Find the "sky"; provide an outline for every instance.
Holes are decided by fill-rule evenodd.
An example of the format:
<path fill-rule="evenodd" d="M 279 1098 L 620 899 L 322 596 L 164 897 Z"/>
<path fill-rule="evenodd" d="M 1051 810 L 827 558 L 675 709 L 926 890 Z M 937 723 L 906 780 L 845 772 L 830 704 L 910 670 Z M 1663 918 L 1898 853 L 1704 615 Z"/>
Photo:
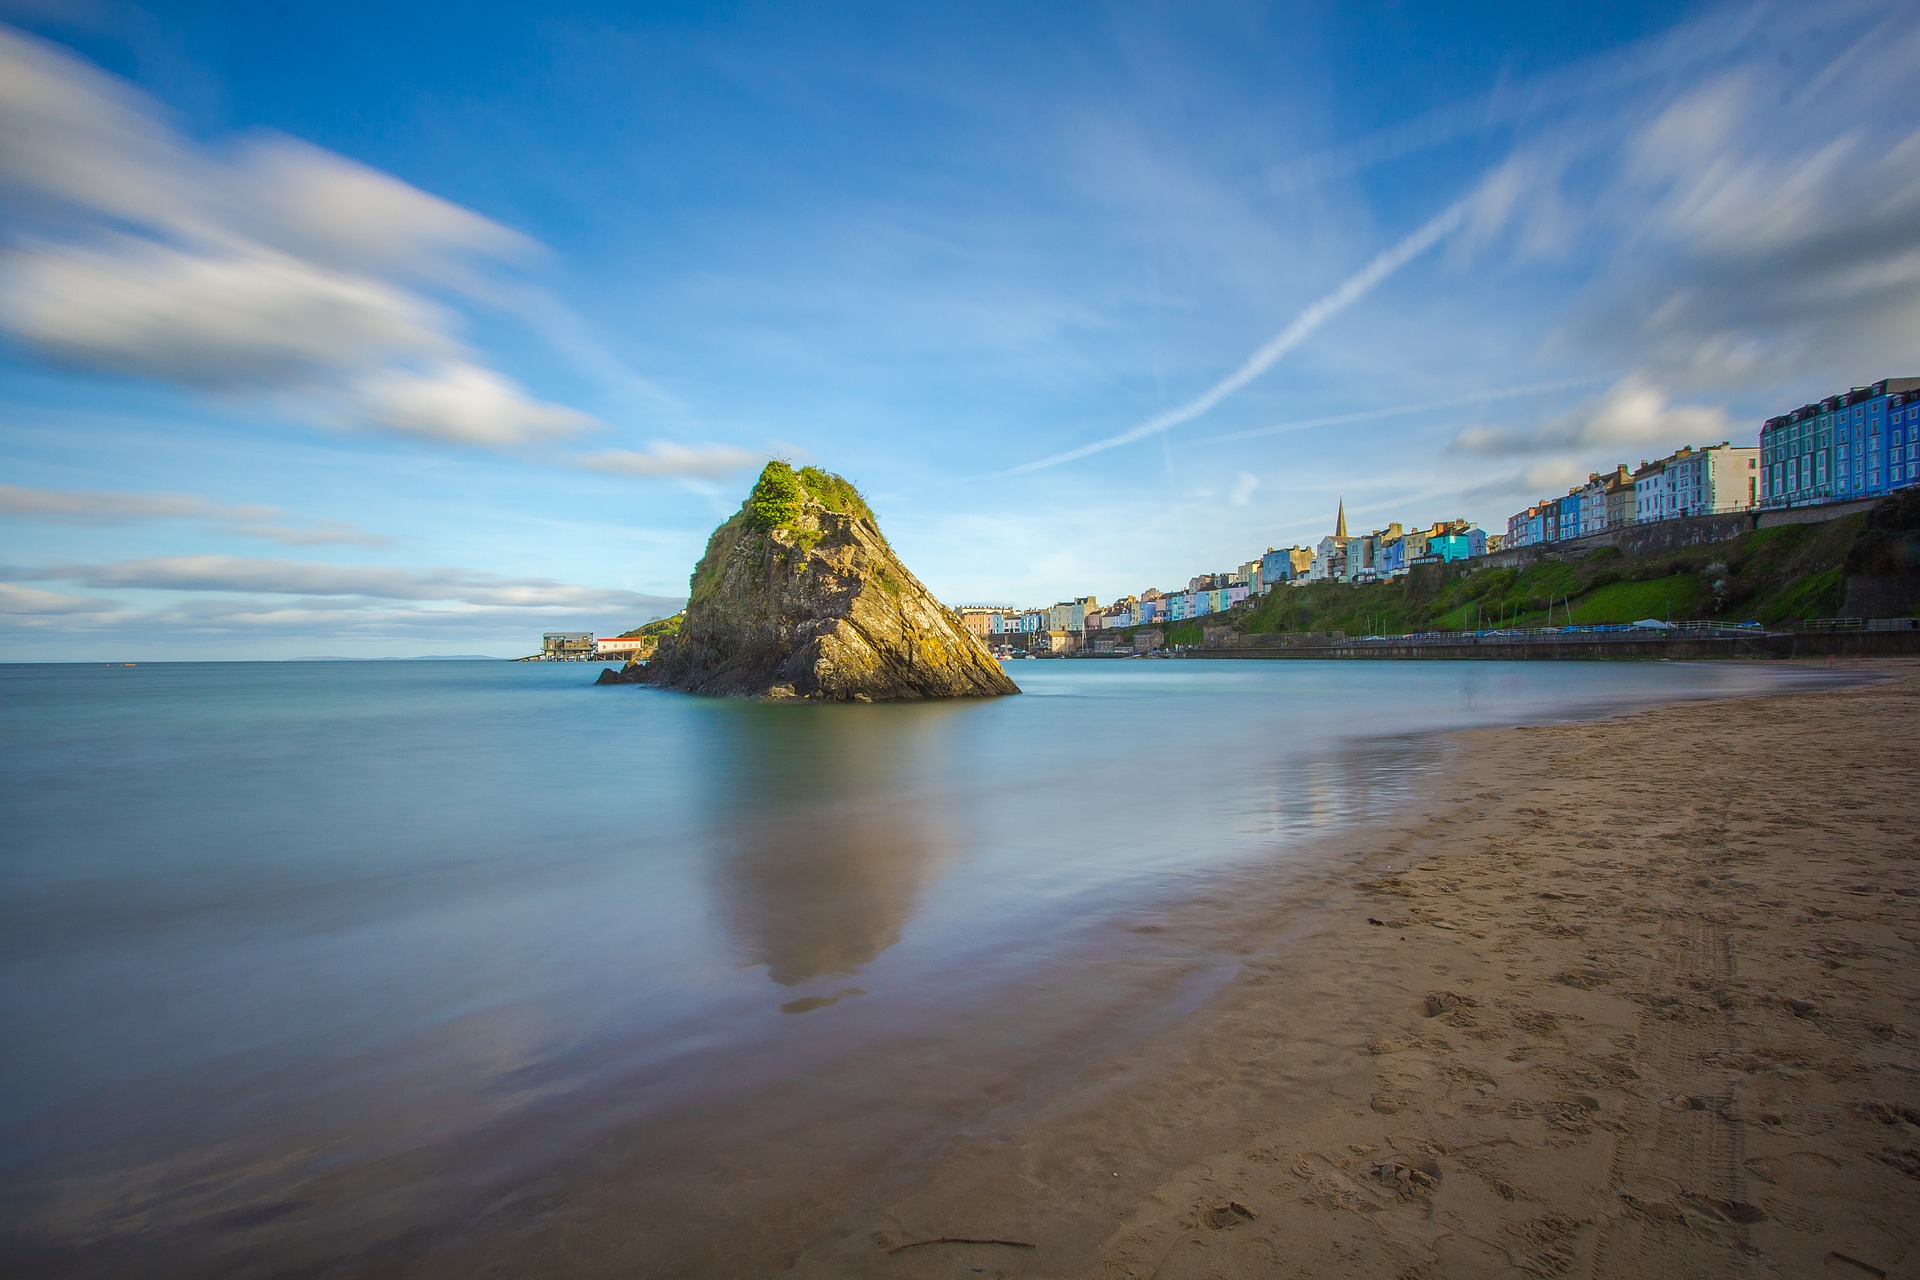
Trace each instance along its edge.
<path fill-rule="evenodd" d="M 616 633 L 677 609 L 707 537 L 771 456 L 841 472 L 862 488 L 904 562 L 947 603 L 1030 605 L 1167 588 L 1329 532 L 1338 501 L 1355 529 L 1465 517 L 1500 532 L 1509 514 L 1599 471 L 1692 444 L 1755 442 L 1763 418 L 1853 385 L 1920 371 L 1920 8 L 1909 2 L 876 5 L 55 3 L 0 2 L 0 662 L 527 654 L 547 629 Z"/>

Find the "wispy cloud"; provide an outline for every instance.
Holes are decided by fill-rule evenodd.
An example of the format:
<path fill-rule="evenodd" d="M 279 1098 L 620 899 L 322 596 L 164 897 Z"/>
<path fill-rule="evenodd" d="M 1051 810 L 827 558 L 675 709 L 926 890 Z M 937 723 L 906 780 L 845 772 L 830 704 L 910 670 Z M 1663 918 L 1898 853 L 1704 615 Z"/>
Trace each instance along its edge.
<path fill-rule="evenodd" d="M 718 479 L 737 474 L 765 462 L 770 453 L 721 445 L 692 447 L 658 441 L 647 450 L 612 450 L 574 457 L 575 465 L 587 470 L 608 474 L 647 478 L 668 477 Z"/>
<path fill-rule="evenodd" d="M 9 121 L 0 151 L 0 208 L 10 243 L 0 254 L 0 328 L 49 364 L 79 373 L 149 379 L 201 392 L 263 395 L 329 425 L 491 450 L 519 450 L 603 427 L 585 411 L 544 400 L 493 367 L 462 336 L 462 303 L 524 302 L 541 294 L 496 276 L 541 252 L 530 238 L 379 171 L 292 139 L 268 134 L 214 147 L 187 138 L 140 93 L 52 46 L 0 26 L 0 107 Z M 573 354 L 588 353 L 603 377 L 614 364 L 566 309 L 549 300 L 528 318 Z M 629 374 L 623 386 L 648 386 Z"/>
<path fill-rule="evenodd" d="M 415 369 L 382 369 L 366 375 L 354 385 L 355 398 L 365 420 L 378 429 L 441 442 L 504 449 L 578 435 L 600 425 L 587 414 L 530 397 L 512 381 L 484 367 L 461 359 Z"/>
<path fill-rule="evenodd" d="M 1727 402 L 1814 377 L 1838 387 L 1911 370 L 1920 326 L 1920 114 L 1881 92 L 1920 60 L 1920 35 L 1900 5 L 1817 5 L 1793 14 L 1797 22 L 1824 23 L 1842 39 L 1782 38 L 1766 49 L 1764 65 L 1750 55 L 1714 68 L 1622 114 L 1610 130 L 1596 127 L 1541 142 L 1523 203 L 1549 206 L 1568 242 L 1598 248 L 1589 286 L 1545 345 L 1548 356 L 1608 364 L 1618 371 L 1607 390 L 1540 422 L 1478 422 L 1454 436 L 1448 451 L 1477 458 L 1533 456 L 1526 476 L 1496 477 L 1493 484 L 1580 476 L 1636 452 L 1752 435 L 1758 419 L 1739 420 Z M 1726 31 L 1751 31 L 1746 19 L 1731 19 Z M 1523 224 L 1539 210 L 1521 209 L 1515 219 Z"/>
<path fill-rule="evenodd" d="M 381 548 L 392 540 L 344 521 L 293 521 L 280 509 L 267 505 L 217 503 L 197 495 L 173 493 L 137 493 L 49 489 L 0 484 L 0 517 L 97 526 L 117 526 L 153 521 L 179 520 L 206 523 L 248 536 L 299 546 L 346 545 Z"/>
<path fill-rule="evenodd" d="M 1460 453 L 1487 456 L 1573 451 L 1598 457 L 1602 451 L 1684 440 L 1711 444 L 1729 436 L 1734 428 L 1723 408 L 1716 405 L 1675 405 L 1664 392 L 1637 377 L 1629 377 L 1570 411 L 1533 426 L 1521 428 L 1475 425 L 1460 432 L 1451 448 Z"/>
<path fill-rule="evenodd" d="M 1883 86 L 1907 82 L 1920 55 L 1920 35 L 1907 5 L 1814 5 L 1794 12 L 1795 25 L 1823 23 L 1846 40 L 1781 39 L 1778 58 L 1720 68 L 1651 103 L 1534 187 L 1532 196 L 1578 212 L 1578 238 L 1608 247 L 1590 290 L 1551 345 L 1635 371 L 1646 382 L 1682 394 L 1778 385 L 1807 375 L 1865 379 L 1914 361 L 1920 322 L 1920 121 L 1908 95 L 1887 95 Z"/>
<path fill-rule="evenodd" d="M 1582 108 L 1608 110 L 1625 94 L 1714 62 L 1740 49 L 1759 28 L 1769 6 L 1756 5 L 1743 12 L 1717 12 L 1637 42 L 1539 76 L 1502 80 L 1487 90 L 1421 113 L 1413 118 L 1271 167 L 1267 178 L 1276 190 L 1293 191 L 1316 187 L 1479 134 Z"/>
<path fill-rule="evenodd" d="M 1541 395 L 1593 385 L 1601 379 L 1594 376 L 1553 380 L 1479 391 L 1416 403 L 1324 416 L 1228 433 L 1199 439 L 1194 443 L 1205 444 L 1228 443 L 1330 426 L 1381 420 L 1510 399 Z"/>
<path fill-rule="evenodd" d="M 308 652 L 393 652 L 364 646 L 429 641 L 436 647 L 509 653 L 530 651 L 540 630 L 560 626 L 610 631 L 666 616 L 681 607 L 684 599 L 623 590 L 584 587 L 547 578 L 511 577 L 454 568 L 404 569 L 208 556 L 0 569 L 0 578 L 71 582 L 108 594 L 89 596 L 0 580 L 0 635 L 59 654 L 91 651 L 197 654 L 210 642 L 268 655 Z M 125 600 L 110 593 L 137 592 Z"/>
<path fill-rule="evenodd" d="M 316 399 L 323 416 L 492 449 L 545 439 L 561 421 L 577 431 L 587 415 L 539 403 L 481 363 L 457 335 L 458 314 L 426 291 L 476 294 L 488 264 L 526 254 L 533 246 L 524 236 L 367 167 L 283 137 L 261 137 L 218 151 L 182 136 L 141 94 L 49 45 L 0 28 L 0 100 L 9 118 L 8 145 L 0 148 L 0 185 L 14 213 L 12 244 L 0 257 L 0 327 L 51 363 L 80 371 L 147 378 L 203 391 L 295 389 Z M 393 407 L 393 379 L 407 379 L 411 393 L 453 410 L 429 415 Z"/>
<path fill-rule="evenodd" d="M 671 598 L 624 590 L 582 586 L 539 577 L 512 577 L 451 567 L 415 569 L 213 555 L 146 558 L 95 564 L 63 564 L 13 574 L 18 578 L 72 582 L 96 589 L 127 589 L 179 592 L 328 597 L 345 596 L 417 602 L 444 601 L 516 609 L 639 610 L 675 603 Z"/>
<path fill-rule="evenodd" d="M 78 616 L 106 617 L 124 612 L 121 607 L 111 602 L 92 597 L 77 596 L 9 583 L 0 582 L 0 613 L 17 617 L 59 617 L 70 620 Z"/>
<path fill-rule="evenodd" d="M 1473 203 L 1472 197 L 1456 203 L 1377 256 L 1333 290 L 1304 308 L 1288 325 L 1255 352 L 1233 372 L 1191 400 L 1121 433 L 1010 469 L 1009 475 L 1030 473 L 1080 459 L 1147 438 L 1196 419 L 1256 379 L 1328 321 L 1364 297 L 1415 258 L 1464 226 Z"/>

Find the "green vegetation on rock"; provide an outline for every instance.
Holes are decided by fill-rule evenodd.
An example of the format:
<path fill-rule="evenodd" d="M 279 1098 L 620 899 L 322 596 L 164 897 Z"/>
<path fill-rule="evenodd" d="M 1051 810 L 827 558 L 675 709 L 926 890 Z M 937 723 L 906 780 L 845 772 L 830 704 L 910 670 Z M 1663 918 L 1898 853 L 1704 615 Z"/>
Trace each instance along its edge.
<path fill-rule="evenodd" d="M 750 527 L 762 531 L 794 533 L 808 502 L 819 503 L 827 512 L 873 520 L 871 509 L 854 485 L 842 477 L 811 466 L 796 471 L 790 464 L 776 459 L 767 463 L 744 506 Z"/>
<path fill-rule="evenodd" d="M 722 569 L 736 546 L 747 531 L 748 521 L 752 518 L 744 506 L 742 510 L 717 527 L 710 536 L 707 546 L 690 579 L 689 608 L 704 602 L 718 585 Z"/>
<path fill-rule="evenodd" d="M 774 460 L 767 463 L 744 505 L 751 526 L 762 531 L 783 530 L 791 527 L 803 510 L 807 495 L 799 477 L 790 465 L 782 461 Z"/>
<path fill-rule="evenodd" d="M 878 526 L 872 511 L 856 487 L 840 476 L 808 465 L 799 471 L 798 477 L 808 496 L 832 513 L 864 518 Z"/>

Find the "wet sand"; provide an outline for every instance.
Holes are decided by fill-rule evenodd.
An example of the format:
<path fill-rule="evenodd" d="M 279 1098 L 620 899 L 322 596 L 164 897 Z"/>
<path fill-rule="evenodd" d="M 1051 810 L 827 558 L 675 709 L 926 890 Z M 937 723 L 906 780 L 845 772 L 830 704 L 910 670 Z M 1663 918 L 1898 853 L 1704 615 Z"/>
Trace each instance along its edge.
<path fill-rule="evenodd" d="M 1018 1032 L 1047 1018 L 1044 990 L 978 1018 L 980 1059 L 959 1063 L 896 1045 L 868 1063 L 840 1063 L 757 1103 L 786 1116 L 774 1137 L 728 1148 L 726 1117 L 603 1146 L 543 1188 L 527 1188 L 460 1232 L 391 1259 L 391 1275 L 1209 1276 L 1920 1275 L 1920 667 L 1882 664 L 1880 685 L 1667 707 L 1605 722 L 1462 733 L 1411 811 L 1346 836 L 1300 870 L 1242 879 L 1164 916 L 1131 922 L 1163 976 L 1161 1028 L 1098 1046 L 1099 1028 L 1063 1029 L 1081 1051 L 1047 1056 Z M 864 1096 L 876 1077 L 899 1083 L 898 1105 L 852 1123 L 833 1098 Z M 1016 1243 L 919 1243 L 947 1236 Z"/>

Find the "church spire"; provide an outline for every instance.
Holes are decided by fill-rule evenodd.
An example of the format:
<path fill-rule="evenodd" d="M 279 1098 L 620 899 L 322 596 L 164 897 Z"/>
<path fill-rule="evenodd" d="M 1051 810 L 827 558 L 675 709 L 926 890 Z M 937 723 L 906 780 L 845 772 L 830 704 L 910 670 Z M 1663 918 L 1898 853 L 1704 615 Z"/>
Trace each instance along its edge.
<path fill-rule="evenodd" d="M 1344 495 L 1341 495 L 1338 510 L 1335 537 L 1343 540 L 1348 538 L 1347 528 L 1344 513 Z"/>

